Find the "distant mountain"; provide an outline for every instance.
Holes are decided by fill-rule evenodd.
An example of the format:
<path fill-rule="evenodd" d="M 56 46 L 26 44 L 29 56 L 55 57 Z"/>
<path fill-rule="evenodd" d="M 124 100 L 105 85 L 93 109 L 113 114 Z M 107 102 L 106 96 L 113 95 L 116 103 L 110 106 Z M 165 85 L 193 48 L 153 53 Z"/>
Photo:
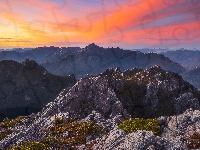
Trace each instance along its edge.
<path fill-rule="evenodd" d="M 165 53 L 162 54 L 168 57 L 173 61 L 180 64 L 180 65 L 185 67 L 186 69 L 187 70 L 179 75 L 182 75 L 184 79 L 185 80 L 189 82 L 197 88 L 199 88 L 200 90 L 200 51 L 184 50 L 178 50 L 174 51 L 169 51 Z"/>
<path fill-rule="evenodd" d="M 171 50 L 168 48 L 143 48 L 141 49 L 131 49 L 134 51 L 139 51 L 145 53 L 149 53 L 153 52 L 154 53 L 161 53 L 166 52 Z"/>
<path fill-rule="evenodd" d="M 196 68 L 187 72 L 183 74 L 183 78 L 187 81 L 189 82 L 196 87 L 200 89 L 200 67 Z"/>
<path fill-rule="evenodd" d="M 0 121 L 6 116 L 12 118 L 21 115 L 27 115 L 32 112 L 36 112 L 38 111 L 49 102 L 53 101 L 63 88 L 71 87 L 76 81 L 75 76 L 68 76 L 64 77 L 53 75 L 47 72 L 43 67 L 38 65 L 35 61 L 30 61 L 27 59 L 21 63 L 14 61 L 10 60 L 6 60 L 0 61 Z"/>
<path fill-rule="evenodd" d="M 158 66 L 154 66 L 145 70 L 135 68 L 131 70 L 121 71 L 120 68 L 112 69 L 108 69 L 101 73 L 95 76 L 87 76 L 77 82 L 74 86 L 69 89 L 64 89 L 53 102 L 47 104 L 39 113 L 31 115 L 25 118 L 18 118 L 15 120 L 5 120 L 0 125 L 1 140 L 0 141 L 0 149 L 5 149 L 14 146 L 21 146 L 14 148 L 27 147 L 31 146 L 39 149 L 76 149 L 80 150 L 87 149 L 92 149 L 96 150 L 103 149 L 109 150 L 116 149 L 175 149 L 179 148 L 186 149 L 186 142 L 183 142 L 183 137 L 195 124 L 200 122 L 200 116 L 199 105 L 200 95 L 199 91 L 190 84 L 182 79 L 182 77 L 175 73 L 165 71 Z M 147 124 L 152 128 L 150 130 L 134 131 L 127 135 L 124 130 L 117 128 L 122 121 L 129 119 L 134 119 L 139 117 L 144 118 L 155 118 L 153 122 L 157 122 L 160 134 L 157 137 L 151 130 L 155 127 L 151 124 Z M 144 121 L 141 121 L 140 127 L 143 126 Z"/>
<path fill-rule="evenodd" d="M 87 74 L 97 74 L 108 68 L 112 68 L 119 67 L 123 70 L 128 69 L 130 69 L 134 67 L 143 68 L 143 69 L 148 68 L 154 65 L 158 65 L 162 67 L 163 69 L 173 71 L 179 73 L 183 72 L 184 68 L 178 64 L 173 62 L 168 58 L 161 54 L 151 53 L 145 54 L 141 52 L 137 51 L 124 50 L 119 48 L 106 48 L 100 47 L 94 44 L 90 44 L 78 52 L 70 55 L 68 55 L 60 60 L 52 62 L 50 62 L 42 64 L 48 71 L 54 74 L 61 75 L 75 74 L 75 76 L 79 79 Z"/>
<path fill-rule="evenodd" d="M 195 69 L 196 67 L 200 67 L 200 51 L 184 50 L 177 50 L 175 51 L 169 51 L 165 53 L 163 53 L 163 55 L 169 58 L 173 61 L 180 64 L 181 65 L 189 70 Z"/>
<path fill-rule="evenodd" d="M 14 60 L 20 62 L 24 61 L 26 58 L 32 60 L 36 61 L 39 65 L 40 64 L 48 62 L 53 62 L 59 60 L 64 57 L 65 57 L 70 54 L 72 54 L 77 52 L 82 49 L 78 47 L 67 47 L 69 48 L 64 47 L 62 48 L 56 47 L 50 46 L 52 47 L 42 47 L 31 49 L 33 50 L 19 51 L 18 49 L 10 51 L 4 51 L 0 52 L 0 60 Z"/>
<path fill-rule="evenodd" d="M 11 49 L 5 49 L 1 51 L 10 51 L 23 52 L 34 49 L 35 48 L 15 48 Z"/>
<path fill-rule="evenodd" d="M 32 60 L 46 68 L 50 73 L 58 75 L 66 75 L 75 74 L 78 79 L 85 76 L 87 74 L 95 74 L 99 73 L 108 68 L 114 67 L 120 67 L 122 70 L 129 69 L 136 67 L 145 69 L 154 65 L 158 65 L 167 70 L 173 71 L 178 73 L 182 73 L 185 69 L 181 66 L 173 62 L 169 59 L 161 54 L 151 53 L 144 53 L 137 51 L 124 50 L 119 48 L 105 48 L 97 46 L 93 43 L 81 49 L 80 47 L 69 47 L 65 48 L 65 47 L 61 48 L 52 46 L 50 47 L 41 47 L 35 48 L 31 50 L 21 51 L 22 52 L 16 50 L 10 51 L 4 51 L 0 52 L 0 60 L 14 60 L 20 62 L 24 61 L 26 58 Z"/>

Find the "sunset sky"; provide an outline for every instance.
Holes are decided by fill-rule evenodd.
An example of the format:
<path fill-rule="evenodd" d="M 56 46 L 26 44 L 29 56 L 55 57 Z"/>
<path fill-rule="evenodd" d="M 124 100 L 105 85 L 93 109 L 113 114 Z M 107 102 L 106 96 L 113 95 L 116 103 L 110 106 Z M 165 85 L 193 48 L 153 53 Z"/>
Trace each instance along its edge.
<path fill-rule="evenodd" d="M 200 48 L 200 0 L 116 0 L 1 0 L 0 5 L 0 48 L 4 48 L 49 46 L 52 45 L 60 47 L 77 46 L 84 47 L 90 43 L 95 43 L 104 47 L 118 47 L 130 49 L 150 47 L 148 48 L 179 48 L 183 47 L 188 48 Z"/>

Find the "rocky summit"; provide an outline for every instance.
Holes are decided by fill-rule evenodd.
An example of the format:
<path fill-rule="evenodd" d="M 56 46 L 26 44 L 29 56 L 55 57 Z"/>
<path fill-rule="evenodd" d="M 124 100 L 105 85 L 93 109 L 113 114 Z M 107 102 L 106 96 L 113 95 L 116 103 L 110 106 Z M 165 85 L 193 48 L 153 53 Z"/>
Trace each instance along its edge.
<path fill-rule="evenodd" d="M 21 63 L 15 61 L 7 60 L 0 61 L 0 118 L 1 120 L 6 117 L 12 118 L 21 115 L 28 115 L 32 112 L 37 112 L 43 108 L 46 104 L 54 100 L 59 93 L 60 93 L 63 88 L 67 88 L 75 84 L 76 80 L 74 76 L 65 76 L 67 77 L 56 76 L 49 73 L 43 67 L 39 65 L 34 61 L 31 61 L 27 59 Z"/>
<path fill-rule="evenodd" d="M 49 103 L 43 108 L 41 112 L 24 117 L 19 117 L 13 120 L 5 119 L 0 124 L 0 149 L 27 149 L 31 147 L 35 149 L 75 149 L 84 150 L 93 149 L 98 150 L 102 149 L 106 150 L 121 149 L 127 150 L 130 149 L 147 149 L 151 150 L 156 149 L 185 149 L 199 147 L 198 143 L 194 146 L 196 140 L 200 139 L 199 131 L 200 117 L 199 105 L 200 95 L 199 91 L 190 84 L 182 79 L 182 77 L 175 73 L 165 71 L 158 66 L 154 66 L 145 70 L 136 68 L 122 72 L 119 68 L 114 69 L 110 68 L 95 76 L 88 75 L 78 81 L 74 86 L 69 89 L 63 89 L 54 101 Z"/>

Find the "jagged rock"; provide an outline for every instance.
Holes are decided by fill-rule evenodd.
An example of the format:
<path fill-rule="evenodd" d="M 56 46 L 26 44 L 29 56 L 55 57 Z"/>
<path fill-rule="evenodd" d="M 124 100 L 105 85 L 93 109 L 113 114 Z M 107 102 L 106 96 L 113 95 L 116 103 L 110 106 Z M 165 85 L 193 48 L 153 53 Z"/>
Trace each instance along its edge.
<path fill-rule="evenodd" d="M 152 150 L 158 149 L 159 150 L 178 149 L 176 150 L 183 149 L 187 149 L 186 145 L 180 141 L 180 139 L 169 139 L 156 136 L 150 131 L 143 131 L 139 130 L 130 134 L 126 135 L 123 130 L 117 129 L 112 129 L 114 130 L 110 131 L 109 135 L 105 136 L 97 141 L 97 144 L 94 144 L 93 149 L 96 150 L 102 149 L 103 150 L 114 150 L 112 149 L 130 150 L 134 149 L 141 150 L 147 149 Z"/>
<path fill-rule="evenodd" d="M 162 136 L 164 137 L 168 137 L 175 138 L 177 136 L 185 136 L 189 138 L 194 132 L 194 131 L 198 131 L 198 129 L 200 125 L 200 111 L 198 110 L 187 109 L 184 113 L 179 115 L 175 116 L 166 117 L 166 119 L 161 119 L 163 118 L 161 117 L 158 119 L 163 121 L 160 122 L 164 122 L 164 120 L 165 120 L 165 128 L 163 129 Z"/>
<path fill-rule="evenodd" d="M 189 126 L 194 126 L 199 124 L 200 113 L 199 108 L 199 93 L 193 86 L 186 82 L 177 74 L 170 72 L 166 72 L 159 67 L 157 66 L 144 70 L 138 69 L 134 69 L 129 72 L 124 73 L 117 69 L 119 71 L 114 71 L 113 69 L 109 69 L 96 76 L 91 76 L 89 75 L 77 82 L 74 86 L 69 89 L 64 89 L 53 102 L 49 103 L 43 108 L 41 112 L 36 115 L 33 123 L 28 126 L 24 126 L 16 133 L 9 135 L 0 141 L 1 149 L 16 145 L 22 141 L 40 141 L 49 135 L 45 132 L 42 133 L 43 129 L 48 130 L 53 124 L 56 117 L 61 117 L 65 120 L 72 118 L 77 122 L 95 122 L 107 129 L 109 133 L 101 138 L 100 139 L 100 134 L 93 136 L 88 136 L 86 139 L 88 144 L 96 140 L 97 142 L 93 148 L 96 149 L 128 149 L 132 148 L 139 149 L 176 149 L 179 147 L 184 149 L 186 145 L 182 144 L 181 137 L 187 133 Z M 117 127 L 121 121 L 137 117 L 147 118 L 159 116 L 158 120 L 161 126 L 162 132 L 161 136 L 156 136 L 150 131 L 137 131 L 126 135 L 124 131 L 117 128 Z M 176 106 L 180 103 L 179 102 L 183 103 L 183 107 Z M 67 131 L 66 133 L 60 136 L 67 136 Z M 82 150 L 86 147 L 82 146 Z M 184 111 L 189 108 L 189 110 Z"/>
<path fill-rule="evenodd" d="M 125 132 L 122 130 L 116 128 L 114 129 L 111 131 L 110 131 L 109 135 L 103 137 L 103 138 L 98 140 L 96 145 L 95 143 L 93 147 L 94 150 L 101 149 L 115 149 L 117 145 L 118 146 L 122 141 L 122 140 L 125 136 Z"/>

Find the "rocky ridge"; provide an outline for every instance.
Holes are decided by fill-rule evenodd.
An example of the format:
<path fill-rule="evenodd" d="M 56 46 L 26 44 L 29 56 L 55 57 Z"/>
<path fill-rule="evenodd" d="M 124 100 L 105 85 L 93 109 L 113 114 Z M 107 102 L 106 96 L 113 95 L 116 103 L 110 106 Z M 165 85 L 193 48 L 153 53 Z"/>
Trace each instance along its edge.
<path fill-rule="evenodd" d="M 17 129 L 18 133 L 13 133 L 8 135 L 0 141 L 1 149 L 18 145 L 22 142 L 30 141 L 32 142 L 36 141 L 40 142 L 49 136 L 49 132 L 54 124 L 55 119 L 60 117 L 68 123 L 70 117 L 77 123 L 86 122 L 94 122 L 107 131 L 107 134 L 102 137 L 98 135 L 88 136 L 86 138 L 86 145 L 73 145 L 77 149 L 88 149 L 89 144 L 91 149 L 131 149 L 132 147 L 136 149 L 186 149 L 186 143 L 184 143 L 183 136 L 186 135 L 189 130 L 190 126 L 194 126 L 198 127 L 200 118 L 199 103 L 199 91 L 191 85 L 183 80 L 177 73 L 163 71 L 158 65 L 145 70 L 136 68 L 122 72 L 119 68 L 113 69 L 109 69 L 95 76 L 87 76 L 80 80 L 70 89 L 64 89 L 53 102 L 48 103 L 42 110 L 41 112 L 34 114 L 28 119 L 23 120 L 23 125 L 12 127 L 12 129 Z M 137 131 L 126 135 L 125 132 L 117 127 L 123 120 L 138 118 L 158 118 L 161 129 L 161 132 L 159 136 L 155 136 L 151 131 Z M 59 137 L 69 137 L 69 131 L 59 135 Z M 34 121 L 30 123 L 26 123 L 30 118 Z M 52 149 L 59 148 L 52 145 Z"/>

